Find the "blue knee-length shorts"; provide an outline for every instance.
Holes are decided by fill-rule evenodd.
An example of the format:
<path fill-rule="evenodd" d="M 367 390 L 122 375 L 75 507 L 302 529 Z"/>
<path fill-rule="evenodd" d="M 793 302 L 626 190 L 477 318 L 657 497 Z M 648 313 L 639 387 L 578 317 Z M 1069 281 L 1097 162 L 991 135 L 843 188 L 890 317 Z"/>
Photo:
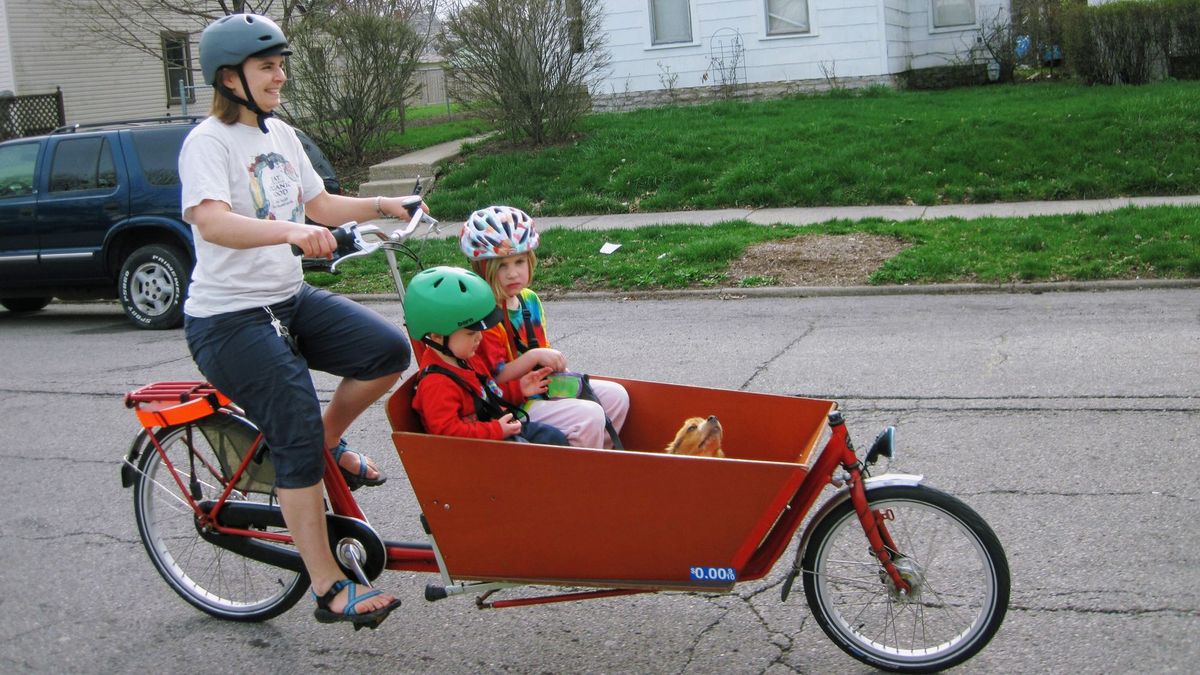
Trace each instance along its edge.
<path fill-rule="evenodd" d="M 411 360 L 411 351 L 406 333 L 379 314 L 348 299 L 305 284 L 293 298 L 269 307 L 297 341 L 298 354 L 277 334 L 264 307 L 238 311 L 202 318 L 185 316 L 185 331 L 188 345 L 196 365 L 207 380 L 244 410 L 248 419 L 263 432 L 275 466 L 277 488 L 305 488 L 321 482 L 324 471 L 324 436 L 321 407 L 309 369 L 360 380 L 371 380 L 405 371 Z"/>

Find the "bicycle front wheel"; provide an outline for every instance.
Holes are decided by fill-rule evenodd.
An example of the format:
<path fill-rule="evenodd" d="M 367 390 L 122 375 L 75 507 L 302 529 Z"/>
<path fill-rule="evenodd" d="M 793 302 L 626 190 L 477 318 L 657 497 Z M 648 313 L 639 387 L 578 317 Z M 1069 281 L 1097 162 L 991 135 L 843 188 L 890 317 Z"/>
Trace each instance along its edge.
<path fill-rule="evenodd" d="M 210 543 L 201 537 L 196 516 L 172 474 L 172 467 L 197 502 L 216 499 L 223 490 L 231 454 L 248 449 L 258 433 L 250 423 L 234 415 L 217 414 L 186 425 L 163 428 L 156 436 L 170 463 L 170 468 L 148 440 L 143 450 L 134 487 L 135 514 L 141 539 L 153 564 L 172 589 L 192 605 L 217 618 L 240 621 L 260 621 L 276 617 L 296 604 L 309 587 L 308 575 L 258 562 Z M 234 490 L 229 499 L 270 504 L 270 496 L 261 492 Z"/>
<path fill-rule="evenodd" d="M 896 672 L 931 672 L 960 664 L 982 649 L 997 631 L 1006 612 L 1010 588 L 1009 568 L 1001 545 L 987 523 L 964 503 L 941 491 L 924 486 L 888 486 L 867 490 L 871 509 L 884 514 L 884 525 L 896 544 L 895 565 L 912 590 L 901 593 L 872 552 L 852 503 L 847 499 L 816 524 L 803 556 L 802 565 L 806 599 L 821 628 L 843 651 L 871 666 Z"/>

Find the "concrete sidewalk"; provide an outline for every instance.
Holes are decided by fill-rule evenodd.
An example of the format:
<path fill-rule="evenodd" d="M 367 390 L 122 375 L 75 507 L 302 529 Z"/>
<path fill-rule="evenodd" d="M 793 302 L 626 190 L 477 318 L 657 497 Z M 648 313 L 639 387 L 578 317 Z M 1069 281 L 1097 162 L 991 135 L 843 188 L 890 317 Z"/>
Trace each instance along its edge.
<path fill-rule="evenodd" d="M 705 210 L 561 217 L 537 217 L 537 226 L 542 229 L 561 228 L 584 230 L 617 229 L 666 224 L 687 224 L 708 225 L 735 220 L 746 220 L 752 223 L 808 225 L 837 220 L 857 220 L 876 218 L 900 221 L 955 217 L 965 219 L 988 217 L 1018 217 L 1107 212 L 1130 206 L 1144 207 L 1165 205 L 1184 206 L 1200 206 L 1200 196 L 1177 196 L 1173 197 L 1142 197 L 1087 200 L 1021 202 L 926 206 L 868 206 Z"/>

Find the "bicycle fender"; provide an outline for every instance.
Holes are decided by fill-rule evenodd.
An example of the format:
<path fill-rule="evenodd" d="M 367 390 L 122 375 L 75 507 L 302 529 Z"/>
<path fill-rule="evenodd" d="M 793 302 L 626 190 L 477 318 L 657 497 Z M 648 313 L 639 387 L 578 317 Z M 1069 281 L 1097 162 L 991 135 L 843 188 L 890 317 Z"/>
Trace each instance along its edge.
<path fill-rule="evenodd" d="M 796 578 L 801 573 L 801 564 L 804 551 L 816 526 L 834 509 L 844 502 L 850 499 L 849 486 L 840 489 L 818 509 L 811 519 L 798 544 L 794 563 L 783 585 L 781 593 L 781 601 L 786 601 Z M 863 481 L 864 489 L 868 492 L 872 489 L 893 486 L 917 486 L 923 481 L 923 475 L 911 474 L 890 474 L 868 477 Z"/>
<path fill-rule="evenodd" d="M 142 450 L 148 439 L 148 432 L 143 428 L 136 436 L 131 445 L 129 450 L 126 455 L 121 467 L 121 480 L 123 488 L 130 488 L 134 483 L 137 472 L 136 462 Z"/>

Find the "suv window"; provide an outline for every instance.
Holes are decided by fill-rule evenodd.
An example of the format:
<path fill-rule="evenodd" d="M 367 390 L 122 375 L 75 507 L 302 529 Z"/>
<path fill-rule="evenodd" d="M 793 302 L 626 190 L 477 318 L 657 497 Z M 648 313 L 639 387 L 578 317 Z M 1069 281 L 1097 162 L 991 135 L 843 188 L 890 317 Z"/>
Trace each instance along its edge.
<path fill-rule="evenodd" d="M 116 187 L 116 177 L 111 148 L 106 138 L 95 137 L 63 140 L 56 146 L 50 174 L 50 192 L 85 190 Z"/>
<path fill-rule="evenodd" d="M 39 143 L 24 143 L 8 145 L 0 148 L 0 198 L 28 195 L 33 194 L 35 166 L 39 147 Z"/>
<path fill-rule="evenodd" d="M 182 145 L 191 127 L 181 128 L 146 129 L 132 135 L 133 143 L 146 180 L 153 185 L 163 186 L 178 185 L 180 182 L 178 174 L 178 160 Z"/>

